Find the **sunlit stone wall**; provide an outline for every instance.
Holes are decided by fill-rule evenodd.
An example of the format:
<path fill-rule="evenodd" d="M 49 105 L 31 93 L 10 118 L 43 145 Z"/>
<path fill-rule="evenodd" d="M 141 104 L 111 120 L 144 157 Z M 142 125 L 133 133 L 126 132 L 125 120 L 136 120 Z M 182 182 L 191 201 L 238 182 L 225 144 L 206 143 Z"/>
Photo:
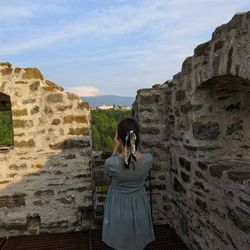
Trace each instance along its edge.
<path fill-rule="evenodd" d="M 12 235 L 17 234 L 77 230 L 91 226 L 92 220 L 91 159 L 90 107 L 75 94 L 64 92 L 63 88 L 45 79 L 39 70 L 35 68 L 19 68 L 7 63 L 0 63 L 0 92 L 10 97 L 14 132 L 14 147 L 0 147 L 0 235 Z"/>

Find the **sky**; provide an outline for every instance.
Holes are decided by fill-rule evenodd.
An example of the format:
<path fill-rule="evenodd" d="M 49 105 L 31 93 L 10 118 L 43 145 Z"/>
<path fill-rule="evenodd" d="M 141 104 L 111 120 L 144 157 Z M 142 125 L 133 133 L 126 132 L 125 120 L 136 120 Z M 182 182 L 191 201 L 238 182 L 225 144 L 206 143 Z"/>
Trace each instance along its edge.
<path fill-rule="evenodd" d="M 236 12 L 250 11 L 250 0 L 120 0 L 5 0 L 0 0 L 0 62 L 9 62 L 18 67 L 38 67 L 46 78 L 60 85 L 67 91 L 76 93 L 81 96 L 104 95 L 135 96 L 138 89 L 148 88 L 157 83 L 163 83 L 181 70 L 182 63 L 186 57 L 193 55 L 193 51 L 196 46 L 211 39 L 212 32 L 220 25 L 229 21 Z"/>

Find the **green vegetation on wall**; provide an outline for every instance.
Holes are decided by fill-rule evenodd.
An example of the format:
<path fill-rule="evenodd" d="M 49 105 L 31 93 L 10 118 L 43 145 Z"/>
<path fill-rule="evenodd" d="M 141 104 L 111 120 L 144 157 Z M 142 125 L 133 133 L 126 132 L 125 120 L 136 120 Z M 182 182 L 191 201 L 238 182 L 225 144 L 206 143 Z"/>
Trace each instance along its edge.
<path fill-rule="evenodd" d="M 0 111 L 0 145 L 13 145 L 14 143 L 12 119 L 12 115 L 11 111 Z"/>
<path fill-rule="evenodd" d="M 123 118 L 131 117 L 131 111 L 129 110 L 116 110 L 112 109 L 108 110 L 102 110 L 96 109 L 98 110 L 93 110 L 91 111 L 92 121 L 92 126 L 93 146 L 93 150 L 98 151 L 100 151 L 111 152 L 113 148 L 113 140 L 117 126 L 120 120 L 125 119 Z"/>

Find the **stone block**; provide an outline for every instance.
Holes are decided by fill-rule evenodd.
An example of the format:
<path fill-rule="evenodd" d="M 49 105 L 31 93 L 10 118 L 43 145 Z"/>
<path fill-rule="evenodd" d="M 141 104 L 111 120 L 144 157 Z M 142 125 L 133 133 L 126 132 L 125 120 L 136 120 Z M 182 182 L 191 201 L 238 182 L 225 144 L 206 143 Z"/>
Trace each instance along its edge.
<path fill-rule="evenodd" d="M 19 81 L 15 81 L 15 84 L 21 84 L 25 85 L 29 83 L 27 81 L 23 81 L 17 80 Z"/>
<path fill-rule="evenodd" d="M 179 162 L 181 166 L 182 167 L 188 171 L 192 170 L 191 169 L 191 162 L 187 160 L 182 157 L 179 157 Z"/>
<path fill-rule="evenodd" d="M 141 127 L 141 132 L 140 130 L 141 134 L 159 135 L 158 134 L 160 133 L 160 129 L 157 127 Z"/>
<path fill-rule="evenodd" d="M 207 56 L 209 54 L 210 48 L 210 44 L 209 42 L 205 42 L 205 43 L 198 45 L 194 50 L 194 56 L 198 56 L 196 57 L 203 56 Z"/>
<path fill-rule="evenodd" d="M 12 195 L 4 195 L 0 196 L 0 205 L 1 209 L 2 207 L 13 208 L 18 207 L 25 206 L 25 197 L 28 195 L 24 193 L 16 193 Z"/>
<path fill-rule="evenodd" d="M 185 195 L 186 191 L 184 187 L 179 181 L 177 178 L 174 178 L 173 189 L 177 192 L 184 193 Z"/>
<path fill-rule="evenodd" d="M 229 207 L 227 209 L 228 213 L 227 215 L 229 220 L 231 220 L 237 228 L 238 228 L 242 231 L 248 234 L 250 233 L 250 217 L 248 216 L 243 215 L 238 213 L 233 209 Z"/>
<path fill-rule="evenodd" d="M 54 196 L 54 190 L 47 189 L 49 190 L 39 190 L 34 193 L 34 197 L 39 198 L 49 198 Z"/>
<path fill-rule="evenodd" d="M 62 197 L 58 199 L 57 200 L 62 203 L 65 204 L 71 204 L 75 202 L 75 197 L 72 195 L 67 195 L 66 197 Z"/>
<path fill-rule="evenodd" d="M 85 109 L 90 110 L 90 105 L 86 102 L 80 102 L 82 103 L 78 103 L 77 108 L 77 109 L 84 110 Z"/>
<path fill-rule="evenodd" d="M 146 105 L 144 106 L 151 105 L 156 105 L 160 103 L 161 101 L 161 96 L 159 95 L 155 95 L 153 94 L 149 96 L 140 96 L 140 105 Z"/>
<path fill-rule="evenodd" d="M 53 112 L 52 108 L 46 105 L 45 106 L 44 110 L 45 114 L 49 114 L 53 113 Z"/>
<path fill-rule="evenodd" d="M 56 118 L 52 120 L 54 121 L 51 122 L 51 125 L 59 125 L 61 123 L 60 119 Z"/>
<path fill-rule="evenodd" d="M 193 136 L 198 139 L 201 140 L 213 140 L 217 139 L 220 134 L 219 125 L 217 122 L 209 122 L 205 123 L 197 122 L 193 122 L 192 126 L 193 128 Z"/>
<path fill-rule="evenodd" d="M 208 209 L 207 204 L 206 202 L 202 200 L 197 197 L 195 201 L 199 208 L 203 211 L 207 213 L 208 213 Z"/>
<path fill-rule="evenodd" d="M 186 98 L 186 94 L 185 90 L 180 90 L 176 92 L 175 97 L 176 101 L 179 101 L 177 102 L 182 101 Z"/>
<path fill-rule="evenodd" d="M 63 117 L 63 123 L 66 124 L 71 124 L 75 122 L 76 123 L 83 123 L 88 124 L 88 120 L 87 116 L 83 115 L 79 116 L 75 115 L 70 115 Z"/>
<path fill-rule="evenodd" d="M 29 213 L 26 217 L 27 223 L 27 230 L 28 234 L 39 234 L 40 231 L 41 219 L 39 214 L 33 213 L 35 214 L 30 215 Z"/>
<path fill-rule="evenodd" d="M 190 180 L 190 176 L 185 173 L 186 172 L 181 171 L 181 176 L 184 182 L 189 182 Z"/>
<path fill-rule="evenodd" d="M 61 93 L 52 93 L 54 94 L 50 94 L 46 97 L 46 101 L 50 103 L 54 103 L 63 102 L 63 94 Z"/>
<path fill-rule="evenodd" d="M 200 179 L 206 180 L 205 176 L 199 171 L 195 171 L 195 176 Z"/>
<path fill-rule="evenodd" d="M 40 112 L 40 107 L 38 106 L 34 106 L 31 111 L 31 115 L 33 115 Z"/>
<path fill-rule="evenodd" d="M 90 142 L 89 140 L 79 139 L 66 139 L 68 140 L 64 140 L 64 141 L 52 144 L 49 145 L 50 148 L 56 150 L 63 150 L 77 148 L 85 148 L 90 146 Z"/>
<path fill-rule="evenodd" d="M 36 81 L 32 83 L 31 82 L 30 86 L 29 86 L 31 91 L 37 91 L 38 90 L 40 86 L 40 82 L 38 81 Z"/>
<path fill-rule="evenodd" d="M 24 116 L 28 115 L 28 111 L 27 108 L 23 108 L 25 109 L 16 109 L 12 110 L 13 117 L 14 116 L 18 116 L 16 117 L 20 116 Z"/>
<path fill-rule="evenodd" d="M 22 77 L 22 78 L 26 80 L 35 79 L 39 79 L 44 80 L 44 78 L 40 71 L 36 68 L 25 68 L 25 70 L 24 68 L 25 72 Z"/>
<path fill-rule="evenodd" d="M 22 104 L 25 104 L 23 105 L 27 104 L 31 104 L 36 103 L 36 98 L 27 98 L 29 99 L 24 99 L 22 102 Z"/>
<path fill-rule="evenodd" d="M 24 147 L 35 147 L 35 141 L 32 139 L 27 140 L 25 141 L 26 140 L 18 141 L 14 141 L 15 147 L 23 148 Z"/>
<path fill-rule="evenodd" d="M 11 164 L 9 167 L 10 170 L 20 170 L 28 168 L 26 167 L 28 166 L 24 163 L 17 163 L 15 164 Z"/>
<path fill-rule="evenodd" d="M 214 45 L 214 52 L 216 52 L 216 51 L 221 49 L 221 47 L 222 49 L 225 43 L 223 40 L 221 40 L 217 41 Z"/>
<path fill-rule="evenodd" d="M 250 178 L 250 170 L 248 171 L 228 171 L 227 174 L 230 180 L 231 178 L 231 180 L 241 183 L 242 185 L 245 180 L 249 180 Z"/>
<path fill-rule="evenodd" d="M 242 131 L 243 129 L 243 124 L 242 126 L 243 121 L 241 120 L 235 123 L 230 124 L 227 126 L 226 135 L 231 135 L 238 132 L 238 131 Z"/>
<path fill-rule="evenodd" d="M 74 105 L 71 104 L 67 105 L 59 105 L 55 108 L 59 111 L 71 110 L 73 106 Z"/>
<path fill-rule="evenodd" d="M 13 69 L 11 68 L 3 68 L 5 69 L 1 69 L 0 72 L 3 76 L 10 75 L 12 74 Z"/>
<path fill-rule="evenodd" d="M 89 128 L 83 127 L 81 128 L 69 128 L 69 133 L 67 134 L 74 135 L 89 135 L 90 133 Z"/>
<path fill-rule="evenodd" d="M 13 127 L 16 128 L 24 128 L 24 129 L 28 127 L 33 127 L 33 121 L 31 120 L 27 120 L 13 119 Z"/>
<path fill-rule="evenodd" d="M 56 84 L 51 81 L 47 80 L 45 80 L 45 82 L 46 86 L 43 86 L 43 90 L 44 89 L 48 91 L 63 91 L 64 89 L 60 86 Z"/>
<path fill-rule="evenodd" d="M 207 170 L 208 166 L 206 165 L 209 163 L 202 162 L 198 162 L 198 167 L 202 170 Z"/>
<path fill-rule="evenodd" d="M 227 165 L 217 164 L 213 164 L 210 166 L 209 167 L 210 174 L 214 177 L 216 177 L 221 178 L 224 171 L 226 171 L 230 169 L 231 169 L 231 167 Z"/>
<path fill-rule="evenodd" d="M 224 107 L 225 110 L 231 112 L 235 111 L 239 111 L 240 109 L 241 104 L 242 103 L 238 102 L 236 103 L 235 103 L 225 106 Z"/>
<path fill-rule="evenodd" d="M 209 190 L 205 188 L 203 183 L 199 181 L 195 181 L 193 184 L 193 186 L 200 190 L 201 190 L 207 193 L 209 192 Z"/>

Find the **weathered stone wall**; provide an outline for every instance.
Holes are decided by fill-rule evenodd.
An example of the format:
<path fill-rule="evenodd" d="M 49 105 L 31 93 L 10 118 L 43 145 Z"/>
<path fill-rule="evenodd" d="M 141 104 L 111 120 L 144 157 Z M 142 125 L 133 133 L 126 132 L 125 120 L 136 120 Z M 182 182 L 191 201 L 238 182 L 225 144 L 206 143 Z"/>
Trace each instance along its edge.
<path fill-rule="evenodd" d="M 235 15 L 230 22 L 217 28 L 213 34 L 210 41 L 198 46 L 194 51 L 194 55 L 185 60 L 182 67 L 182 71 L 174 76 L 173 80 L 155 88 L 138 91 L 137 100 L 134 105 L 134 114 L 142 127 L 146 127 L 147 141 L 152 142 L 157 138 L 169 148 L 163 152 L 160 147 L 151 147 L 156 160 L 154 168 L 157 169 L 158 162 L 165 156 L 165 179 L 162 183 L 165 187 L 158 196 L 161 197 L 161 202 L 154 202 L 154 211 L 160 210 L 166 217 L 161 221 L 167 221 L 173 226 L 185 242 L 193 249 L 250 249 L 250 243 L 250 131 L 250 97 L 250 12 Z M 156 92 L 162 98 L 162 103 L 157 103 L 155 96 Z M 146 114 L 143 110 L 153 110 L 152 114 Z M 153 180 L 157 180 L 156 172 L 152 172 Z M 153 117 L 161 117 L 160 122 Z M 147 95 L 147 102 L 142 101 Z M 155 200 L 157 196 L 153 196 Z"/>
<path fill-rule="evenodd" d="M 111 156 L 111 152 L 101 152 L 93 151 L 92 156 L 93 156 L 92 165 L 92 183 L 93 203 L 93 207 L 94 221 L 95 225 L 100 226 L 101 226 L 103 222 L 104 210 L 104 206 L 107 194 L 108 189 L 110 182 L 110 178 L 105 175 L 105 168 L 104 166 L 105 160 Z"/>
<path fill-rule="evenodd" d="M 143 89 L 138 91 L 137 94 L 136 99 L 133 105 L 134 118 L 139 122 L 140 126 L 141 144 L 143 152 L 151 152 L 155 159 L 153 168 L 151 171 L 151 185 L 149 188 L 149 182 L 146 182 L 146 186 L 148 191 L 151 189 L 153 220 L 154 224 L 164 224 L 168 223 L 166 214 L 166 209 L 168 197 L 167 191 L 169 188 L 169 184 L 168 180 L 170 176 L 170 163 L 169 140 L 169 127 L 167 121 L 167 117 L 164 115 L 168 109 L 169 103 L 169 99 L 165 98 L 168 94 L 157 86 L 152 89 Z"/>
<path fill-rule="evenodd" d="M 90 121 L 90 109 L 88 104 L 81 101 L 77 95 L 65 92 L 61 87 L 45 79 L 37 68 L 18 68 L 8 63 L 0 63 L 0 92 L 10 96 L 13 117 L 14 141 L 14 148 L 0 149 L 0 235 L 7 235 L 44 232 L 78 230 L 91 224 L 92 197 L 91 186 L 91 144 Z"/>

